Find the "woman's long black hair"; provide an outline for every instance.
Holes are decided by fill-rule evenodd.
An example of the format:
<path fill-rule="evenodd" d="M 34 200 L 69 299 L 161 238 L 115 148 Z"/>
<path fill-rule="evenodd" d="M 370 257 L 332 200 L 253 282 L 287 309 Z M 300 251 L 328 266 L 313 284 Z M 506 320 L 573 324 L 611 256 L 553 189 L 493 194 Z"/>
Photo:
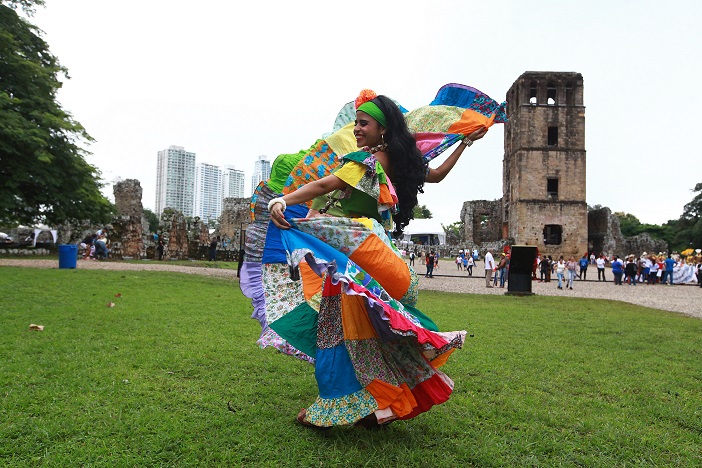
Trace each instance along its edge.
<path fill-rule="evenodd" d="M 413 211 L 418 202 L 417 197 L 418 193 L 422 193 L 426 175 L 426 166 L 413 136 L 409 131 L 402 113 L 396 104 L 390 99 L 382 94 L 372 100 L 385 115 L 387 124 L 384 138 L 393 168 L 393 176 L 391 180 L 397 192 L 399 212 L 393 215 L 395 226 L 394 236 L 397 237 L 401 235 L 404 228 L 413 217 Z"/>

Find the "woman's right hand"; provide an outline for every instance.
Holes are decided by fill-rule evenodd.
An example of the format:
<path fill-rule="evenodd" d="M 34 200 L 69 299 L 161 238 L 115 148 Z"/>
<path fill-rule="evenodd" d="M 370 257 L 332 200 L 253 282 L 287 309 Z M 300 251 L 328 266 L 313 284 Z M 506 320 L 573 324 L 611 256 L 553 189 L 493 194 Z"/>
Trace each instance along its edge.
<path fill-rule="evenodd" d="M 284 206 L 280 203 L 275 203 L 270 209 L 270 214 L 272 222 L 280 229 L 289 229 L 290 225 L 284 217 Z"/>

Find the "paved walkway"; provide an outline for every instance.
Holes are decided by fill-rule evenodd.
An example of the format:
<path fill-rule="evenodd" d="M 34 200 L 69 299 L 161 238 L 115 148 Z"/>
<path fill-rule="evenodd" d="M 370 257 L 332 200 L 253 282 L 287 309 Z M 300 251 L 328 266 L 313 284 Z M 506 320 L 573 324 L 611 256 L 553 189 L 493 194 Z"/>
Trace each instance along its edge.
<path fill-rule="evenodd" d="M 592 298 L 617 300 L 662 310 L 680 313 L 702 319 L 702 288 L 694 285 L 678 285 L 668 286 L 660 285 L 614 286 L 611 273 L 608 269 L 609 282 L 587 281 L 576 281 L 573 290 L 557 290 L 557 280 L 548 283 L 532 282 L 532 292 L 541 295 Z M 467 273 L 456 269 L 455 265 L 447 262 L 435 271 L 435 278 L 425 278 L 422 273 L 425 269 L 419 265 L 420 289 L 473 294 L 504 294 L 508 288 L 486 288 L 482 268 L 474 268 L 474 273 L 479 276 L 468 277 Z M 173 265 L 166 262 L 146 262 L 142 263 L 85 261 L 79 260 L 76 266 L 81 269 L 127 270 L 150 271 L 170 271 L 219 277 L 237 280 L 236 270 Z M 44 268 L 58 268 L 58 260 L 24 259 L 20 260 L 0 259 L 0 266 L 18 266 Z"/>

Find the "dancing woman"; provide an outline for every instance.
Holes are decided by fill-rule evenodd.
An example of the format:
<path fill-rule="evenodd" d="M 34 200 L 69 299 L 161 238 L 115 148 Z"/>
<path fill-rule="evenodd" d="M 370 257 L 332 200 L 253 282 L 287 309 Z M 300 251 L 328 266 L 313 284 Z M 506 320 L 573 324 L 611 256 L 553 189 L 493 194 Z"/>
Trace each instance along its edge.
<path fill-rule="evenodd" d="M 409 419 L 449 399 L 454 383 L 438 369 L 455 349 L 462 346 L 466 331 L 441 333 L 431 320 L 415 308 L 417 283 L 416 274 L 406 264 L 386 233 L 393 225 L 398 235 L 410 221 L 424 182 L 439 182 L 447 175 L 466 147 L 486 133 L 486 128 L 471 133 L 438 169 L 428 169 L 398 107 L 387 97 L 365 92 L 357 100 L 354 134 L 359 151 L 347 154 L 331 174 L 268 203 L 271 221 L 280 229 L 280 238 L 292 267 L 300 269 L 306 301 L 269 325 L 293 346 L 314 358 L 319 394 L 314 404 L 299 413 L 297 419 L 301 424 L 319 427 L 355 424 L 367 427 L 385 424 L 397 419 Z M 286 207 L 304 203 L 315 200 L 311 206 L 323 216 L 302 218 L 286 215 Z M 315 283 L 315 274 L 322 278 Z"/>

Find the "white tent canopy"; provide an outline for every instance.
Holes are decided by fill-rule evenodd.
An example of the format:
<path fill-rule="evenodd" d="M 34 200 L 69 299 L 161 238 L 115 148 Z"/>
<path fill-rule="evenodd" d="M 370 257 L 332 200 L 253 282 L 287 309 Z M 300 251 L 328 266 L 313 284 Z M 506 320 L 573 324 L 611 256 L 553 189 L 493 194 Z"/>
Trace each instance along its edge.
<path fill-rule="evenodd" d="M 445 244 L 445 233 L 440 222 L 434 219 L 414 219 L 404 228 L 402 240 L 408 243 L 421 243 L 427 245 L 436 245 L 436 241 L 438 238 L 438 244 Z"/>

